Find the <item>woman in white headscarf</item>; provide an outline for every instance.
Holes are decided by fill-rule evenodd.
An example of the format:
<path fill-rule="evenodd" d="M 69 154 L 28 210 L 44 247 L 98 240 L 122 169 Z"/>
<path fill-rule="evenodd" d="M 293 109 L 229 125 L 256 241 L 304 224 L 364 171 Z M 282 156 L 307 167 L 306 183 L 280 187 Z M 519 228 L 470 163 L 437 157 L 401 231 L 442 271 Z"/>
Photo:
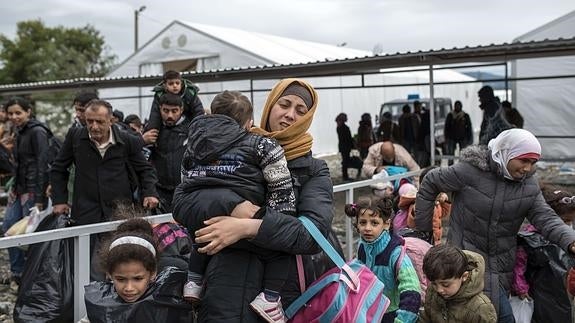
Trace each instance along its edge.
<path fill-rule="evenodd" d="M 515 322 L 508 300 L 508 296 L 515 259 L 516 243 L 516 236 L 525 218 L 541 231 L 544 237 L 572 253 L 575 253 L 575 232 L 565 224 L 544 201 L 537 180 L 533 177 L 535 166 L 541 155 L 541 146 L 533 134 L 524 129 L 511 129 L 502 132 L 486 146 L 482 145 L 471 146 L 462 151 L 460 162 L 452 166 L 440 168 L 430 171 L 422 182 L 416 201 L 416 225 L 419 230 L 432 231 L 432 218 L 435 199 L 440 192 L 452 192 L 452 207 L 447 241 L 460 248 L 477 252 L 484 256 L 486 264 L 484 289 L 498 312 L 499 322 Z"/>

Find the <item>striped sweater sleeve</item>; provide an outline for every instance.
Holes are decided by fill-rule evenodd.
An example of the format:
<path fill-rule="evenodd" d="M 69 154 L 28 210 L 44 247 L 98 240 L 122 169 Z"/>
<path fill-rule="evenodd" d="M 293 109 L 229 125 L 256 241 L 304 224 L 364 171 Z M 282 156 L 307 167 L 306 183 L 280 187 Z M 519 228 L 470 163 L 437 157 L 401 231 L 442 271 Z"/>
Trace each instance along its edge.
<path fill-rule="evenodd" d="M 290 172 L 287 166 L 287 162 L 282 147 L 278 144 L 276 140 L 266 137 L 262 137 L 258 144 L 257 148 L 260 165 L 267 185 L 266 196 L 266 205 L 279 212 L 291 215 L 295 215 L 296 211 L 295 204 L 295 196 Z"/>
<path fill-rule="evenodd" d="M 416 322 L 418 318 L 418 314 L 421 304 L 420 283 L 415 269 L 408 255 L 405 254 L 400 265 L 397 277 L 398 290 L 400 298 L 399 299 L 399 305 L 396 314 L 395 322 L 400 322 L 407 323 Z M 401 248 L 396 248 L 392 256 L 395 264 L 399 259 L 399 255 L 401 252 Z"/>

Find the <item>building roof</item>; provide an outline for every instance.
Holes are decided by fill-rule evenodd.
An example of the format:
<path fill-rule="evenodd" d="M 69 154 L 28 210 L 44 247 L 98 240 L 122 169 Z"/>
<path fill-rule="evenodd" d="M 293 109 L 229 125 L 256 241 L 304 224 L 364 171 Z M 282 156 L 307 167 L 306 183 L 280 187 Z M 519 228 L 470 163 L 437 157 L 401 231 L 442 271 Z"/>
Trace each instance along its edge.
<path fill-rule="evenodd" d="M 350 59 L 327 60 L 311 63 L 289 64 L 278 64 L 261 66 L 226 68 L 212 71 L 182 73 L 187 78 L 194 82 L 217 82 L 247 79 L 268 79 L 288 77 L 308 77 L 315 76 L 348 75 L 370 72 L 378 72 L 382 69 L 389 68 L 454 64 L 469 62 L 499 62 L 517 59 L 575 55 L 575 38 L 569 39 L 560 39 L 499 44 L 495 45 L 469 47 L 368 56 Z M 162 74 L 151 76 L 132 76 L 93 78 L 85 78 L 17 84 L 0 85 L 0 94 L 14 94 L 27 93 L 33 91 L 53 91 L 95 87 L 102 88 L 129 86 L 152 86 L 162 79 Z"/>
<path fill-rule="evenodd" d="M 264 58 L 278 64 L 283 64 L 306 63 L 328 60 L 353 58 L 369 56 L 372 52 L 325 44 L 299 40 L 267 34 L 253 32 L 232 28 L 223 27 L 180 21 L 181 24 L 201 33 L 213 38 L 224 42 L 260 57 Z"/>

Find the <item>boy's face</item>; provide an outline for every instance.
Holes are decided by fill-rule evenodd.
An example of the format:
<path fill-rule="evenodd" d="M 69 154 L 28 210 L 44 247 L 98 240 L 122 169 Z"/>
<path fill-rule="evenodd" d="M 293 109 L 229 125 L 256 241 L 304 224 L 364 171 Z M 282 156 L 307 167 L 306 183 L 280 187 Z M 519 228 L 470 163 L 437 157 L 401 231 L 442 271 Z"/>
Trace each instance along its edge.
<path fill-rule="evenodd" d="M 182 87 L 182 83 L 181 79 L 169 79 L 165 81 L 164 87 L 166 91 L 175 94 L 179 94 L 179 91 L 180 93 Z"/>
<path fill-rule="evenodd" d="M 372 242 L 378 238 L 384 230 L 389 230 L 390 226 L 390 220 L 385 221 L 375 212 L 369 209 L 364 209 L 362 208 L 357 218 L 357 222 L 356 227 L 363 239 L 368 242 Z"/>
<path fill-rule="evenodd" d="M 440 279 L 430 282 L 440 296 L 445 299 L 449 299 L 457 293 L 461 287 L 461 286 L 468 278 L 470 272 L 465 272 L 460 278 Z"/>

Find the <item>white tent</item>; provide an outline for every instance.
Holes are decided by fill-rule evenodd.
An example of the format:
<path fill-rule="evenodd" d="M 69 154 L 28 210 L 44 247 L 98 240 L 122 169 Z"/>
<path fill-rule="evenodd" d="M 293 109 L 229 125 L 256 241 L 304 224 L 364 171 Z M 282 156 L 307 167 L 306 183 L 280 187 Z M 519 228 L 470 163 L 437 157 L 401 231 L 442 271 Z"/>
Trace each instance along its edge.
<path fill-rule="evenodd" d="M 330 59 L 341 59 L 370 56 L 370 52 L 335 46 L 304 41 L 228 28 L 174 21 L 118 66 L 108 77 L 115 77 L 141 75 L 160 75 L 168 69 L 198 71 L 251 66 L 315 62 Z M 319 105 L 311 130 L 314 139 L 313 152 L 317 154 L 329 154 L 337 152 L 337 139 L 334 120 L 337 114 L 344 112 L 348 114 L 350 128 L 354 134 L 361 114 L 368 112 L 375 116 L 382 103 L 416 93 L 423 97 L 429 96 L 429 86 L 359 88 L 361 81 L 360 76 L 346 76 L 342 77 L 324 77 L 307 79 L 316 87 L 333 87 L 320 91 Z M 126 114 L 135 113 L 147 117 L 152 101 L 150 88 L 133 88 L 122 88 L 102 89 L 99 94 L 102 98 L 110 100 L 114 107 L 121 110 Z M 470 84 L 435 86 L 435 97 L 450 97 L 453 101 L 461 100 L 467 112 L 475 113 L 479 116 L 473 119 L 475 128 L 479 126 L 480 118 L 476 94 L 481 84 L 469 83 Z M 371 84 L 428 83 L 428 72 L 403 72 L 396 74 L 377 74 L 365 77 L 365 81 Z M 209 107 L 213 96 L 201 93 L 217 92 L 227 89 L 248 92 L 250 87 L 249 81 L 219 82 L 197 84 L 200 88 L 200 96 L 205 107 Z M 472 80 L 472 78 L 450 70 L 439 70 L 434 73 L 436 82 L 447 81 Z M 256 91 L 252 96 L 257 122 L 261 114 L 261 109 L 265 101 L 266 92 Z M 272 87 L 276 80 L 260 80 L 252 83 L 254 89 L 266 89 Z M 343 86 L 352 86 L 357 88 L 343 89 L 332 89 Z"/>
<path fill-rule="evenodd" d="M 570 136 L 574 138 L 539 138 L 542 145 L 544 158 L 565 159 L 575 158 L 575 128 L 573 124 L 575 120 L 575 78 L 560 78 L 544 80 L 522 81 L 513 83 L 513 105 L 518 109 L 525 119 L 525 129 L 529 130 L 537 136 Z M 549 58 L 518 60 L 512 63 L 512 77 L 525 77 L 575 75 L 575 56 L 570 56 Z M 575 10 L 536 29 L 521 36 L 514 40 L 523 42 L 562 38 L 575 38 Z"/>

